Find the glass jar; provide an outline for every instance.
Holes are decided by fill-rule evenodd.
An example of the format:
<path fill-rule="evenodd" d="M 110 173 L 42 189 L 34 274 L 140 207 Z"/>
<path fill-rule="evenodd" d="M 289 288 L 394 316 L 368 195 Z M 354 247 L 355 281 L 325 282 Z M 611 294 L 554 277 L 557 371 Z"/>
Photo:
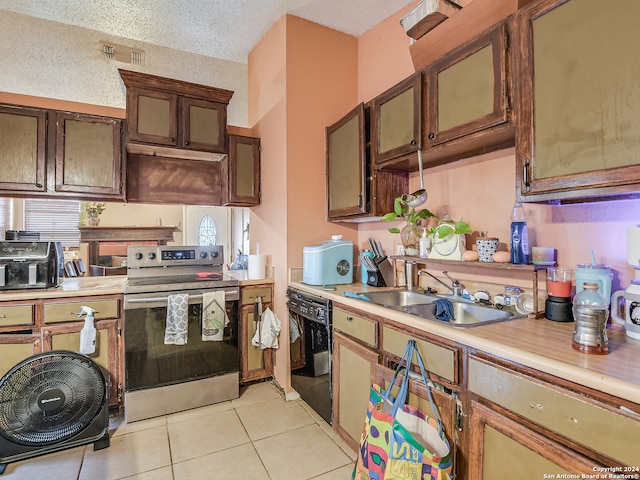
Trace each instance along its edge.
<path fill-rule="evenodd" d="M 582 286 L 582 290 L 575 295 L 573 302 L 574 329 L 572 341 L 572 347 L 580 352 L 598 354 L 608 354 L 608 338 L 606 332 L 606 325 L 609 313 L 608 303 L 604 297 L 599 291 L 600 283 L 590 282 L 584 282 Z"/>
<path fill-rule="evenodd" d="M 520 287 L 512 286 L 505 286 L 503 294 L 504 305 L 514 307 L 516 306 L 518 297 L 524 292 Z"/>

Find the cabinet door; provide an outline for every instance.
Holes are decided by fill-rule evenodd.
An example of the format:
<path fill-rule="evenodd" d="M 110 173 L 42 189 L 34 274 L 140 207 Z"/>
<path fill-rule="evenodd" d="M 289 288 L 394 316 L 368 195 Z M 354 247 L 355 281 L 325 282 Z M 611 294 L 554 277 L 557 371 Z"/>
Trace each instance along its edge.
<path fill-rule="evenodd" d="M 178 142 L 178 96 L 174 94 L 158 91 L 149 90 L 132 87 L 127 87 L 127 106 L 128 140 L 172 146 L 176 146 Z"/>
<path fill-rule="evenodd" d="M 517 198 L 522 201 L 549 201 L 567 199 L 583 199 L 637 191 L 640 180 L 640 160 L 637 153 L 640 142 L 640 91 L 637 87 L 638 72 L 636 62 L 630 60 L 640 56 L 640 32 L 636 25 L 640 10 L 639 2 L 613 2 L 604 9 L 598 0 L 545 0 L 534 3 L 518 12 L 516 19 L 516 28 L 518 49 L 517 68 L 519 79 L 517 140 Z"/>
<path fill-rule="evenodd" d="M 440 59 L 427 69 L 425 75 L 425 122 L 424 133 L 426 154 L 425 161 L 457 159 L 459 154 L 491 151 L 514 143 L 514 131 L 510 119 L 508 108 L 509 81 L 507 59 L 507 26 L 503 24 L 492 29 Z"/>
<path fill-rule="evenodd" d="M 41 338 L 39 334 L 24 334 L 13 333 L 9 334 L 0 334 L 0 378 L 12 368 L 20 362 L 36 354 L 41 352 Z"/>
<path fill-rule="evenodd" d="M 587 475 L 579 478 L 591 478 L 598 464 L 582 456 L 506 417 L 474 401 L 472 405 L 470 428 L 471 433 L 469 457 L 469 480 L 487 480 L 513 478 L 525 480 L 538 480 L 544 478 L 575 478 L 571 475 Z"/>
<path fill-rule="evenodd" d="M 46 188 L 46 140 L 47 112 L 42 110 L 18 107 L 6 105 L 0 105 L 0 164 L 2 168 L 0 175 L 0 190 L 22 192 L 44 192 Z"/>
<path fill-rule="evenodd" d="M 367 212 L 368 184 L 366 180 L 367 174 L 367 127 L 365 119 L 365 104 L 360 104 L 343 118 L 326 129 L 327 194 L 327 215 L 329 220 L 333 220 L 366 213 Z"/>
<path fill-rule="evenodd" d="M 87 356 L 105 369 L 109 376 L 109 406 L 122 406 L 122 382 L 120 374 L 119 350 L 118 320 L 102 320 L 95 322 L 96 334 L 96 348 L 95 353 Z M 75 322 L 52 326 L 48 326 L 43 329 L 43 351 L 62 350 L 79 351 L 80 343 L 80 332 L 85 322 Z"/>
<path fill-rule="evenodd" d="M 259 205 L 261 201 L 261 187 L 260 139 L 256 138 L 233 135 L 229 135 L 229 154 L 223 161 L 223 181 L 228 182 L 225 186 L 225 197 L 227 206 L 250 206 Z"/>
<path fill-rule="evenodd" d="M 181 148 L 220 153 L 227 153 L 226 135 L 226 128 L 227 106 L 221 103 L 186 97 L 180 97 L 180 117 L 179 121 L 181 133 Z"/>
<path fill-rule="evenodd" d="M 270 378 L 273 374 L 272 349 L 263 349 L 253 346 L 252 341 L 258 327 L 254 320 L 254 311 L 253 306 L 246 306 L 241 308 L 240 317 L 241 324 L 240 335 L 240 341 L 242 346 L 241 355 L 241 365 L 240 382 L 246 382 L 259 379 Z M 263 309 L 271 305 L 263 304 Z"/>
<path fill-rule="evenodd" d="M 421 144 L 422 109 L 422 75 L 419 71 L 372 100 L 371 117 L 371 138 L 373 161 L 376 168 L 397 165 L 395 159 L 414 153 L 411 157 L 416 166 L 417 158 L 416 151 Z"/>
<path fill-rule="evenodd" d="M 82 193 L 95 194 L 101 197 L 124 198 L 122 174 L 122 159 L 121 128 L 122 124 L 121 119 L 64 112 L 56 112 L 56 162 L 55 175 L 57 192 Z"/>
<path fill-rule="evenodd" d="M 366 416 L 370 389 L 375 376 L 375 370 L 379 355 L 374 351 L 364 347 L 335 331 L 334 335 L 332 369 L 332 386 L 333 428 L 344 441 L 355 451 L 359 444 Z"/>

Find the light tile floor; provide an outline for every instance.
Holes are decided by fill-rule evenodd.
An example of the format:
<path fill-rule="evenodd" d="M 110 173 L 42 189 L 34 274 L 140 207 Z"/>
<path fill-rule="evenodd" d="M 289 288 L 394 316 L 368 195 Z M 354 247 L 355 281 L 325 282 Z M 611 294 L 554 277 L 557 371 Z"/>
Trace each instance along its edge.
<path fill-rule="evenodd" d="M 120 416 L 111 422 L 111 442 L 108 448 L 94 452 L 92 444 L 9 464 L 1 480 L 118 480 L 201 480 L 220 479 L 283 480 L 346 480 L 350 478 L 356 456 L 333 432 L 328 424 L 302 400 L 286 402 L 271 383 L 265 382 L 242 388 L 238 399 L 171 415 L 125 424 Z"/>

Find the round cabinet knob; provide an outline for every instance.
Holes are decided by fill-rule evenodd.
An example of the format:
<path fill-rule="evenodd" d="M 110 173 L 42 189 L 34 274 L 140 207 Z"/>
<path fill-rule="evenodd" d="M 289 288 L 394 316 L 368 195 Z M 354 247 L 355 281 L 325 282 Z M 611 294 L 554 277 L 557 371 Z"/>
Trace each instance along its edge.
<path fill-rule="evenodd" d="M 213 258 L 217 258 L 219 256 L 219 252 L 218 251 L 215 251 L 211 252 L 211 257 Z"/>
<path fill-rule="evenodd" d="M 200 257 L 200 258 L 204 259 L 207 258 L 207 252 L 203 251 L 201 251 L 199 255 Z"/>
<path fill-rule="evenodd" d="M 435 134 L 432 132 L 431 131 L 428 135 L 428 139 L 432 140 L 435 139 Z"/>
<path fill-rule="evenodd" d="M 136 260 L 141 260 L 143 257 L 142 253 L 138 252 L 137 254 L 136 252 L 134 256 Z"/>
<path fill-rule="evenodd" d="M 152 260 L 156 258 L 156 254 L 154 252 L 150 252 L 147 256 L 148 258 Z"/>

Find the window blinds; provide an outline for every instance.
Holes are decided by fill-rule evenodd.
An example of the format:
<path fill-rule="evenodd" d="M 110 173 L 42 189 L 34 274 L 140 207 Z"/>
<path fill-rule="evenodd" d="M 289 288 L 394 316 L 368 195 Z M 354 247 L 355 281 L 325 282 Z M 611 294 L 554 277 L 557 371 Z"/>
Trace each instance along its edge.
<path fill-rule="evenodd" d="M 44 241 L 58 241 L 62 243 L 63 247 L 79 247 L 79 230 L 80 202 L 76 200 L 38 199 L 25 199 L 24 205 L 25 217 L 25 229 L 31 231 L 36 231 L 40 232 L 40 239 Z"/>

